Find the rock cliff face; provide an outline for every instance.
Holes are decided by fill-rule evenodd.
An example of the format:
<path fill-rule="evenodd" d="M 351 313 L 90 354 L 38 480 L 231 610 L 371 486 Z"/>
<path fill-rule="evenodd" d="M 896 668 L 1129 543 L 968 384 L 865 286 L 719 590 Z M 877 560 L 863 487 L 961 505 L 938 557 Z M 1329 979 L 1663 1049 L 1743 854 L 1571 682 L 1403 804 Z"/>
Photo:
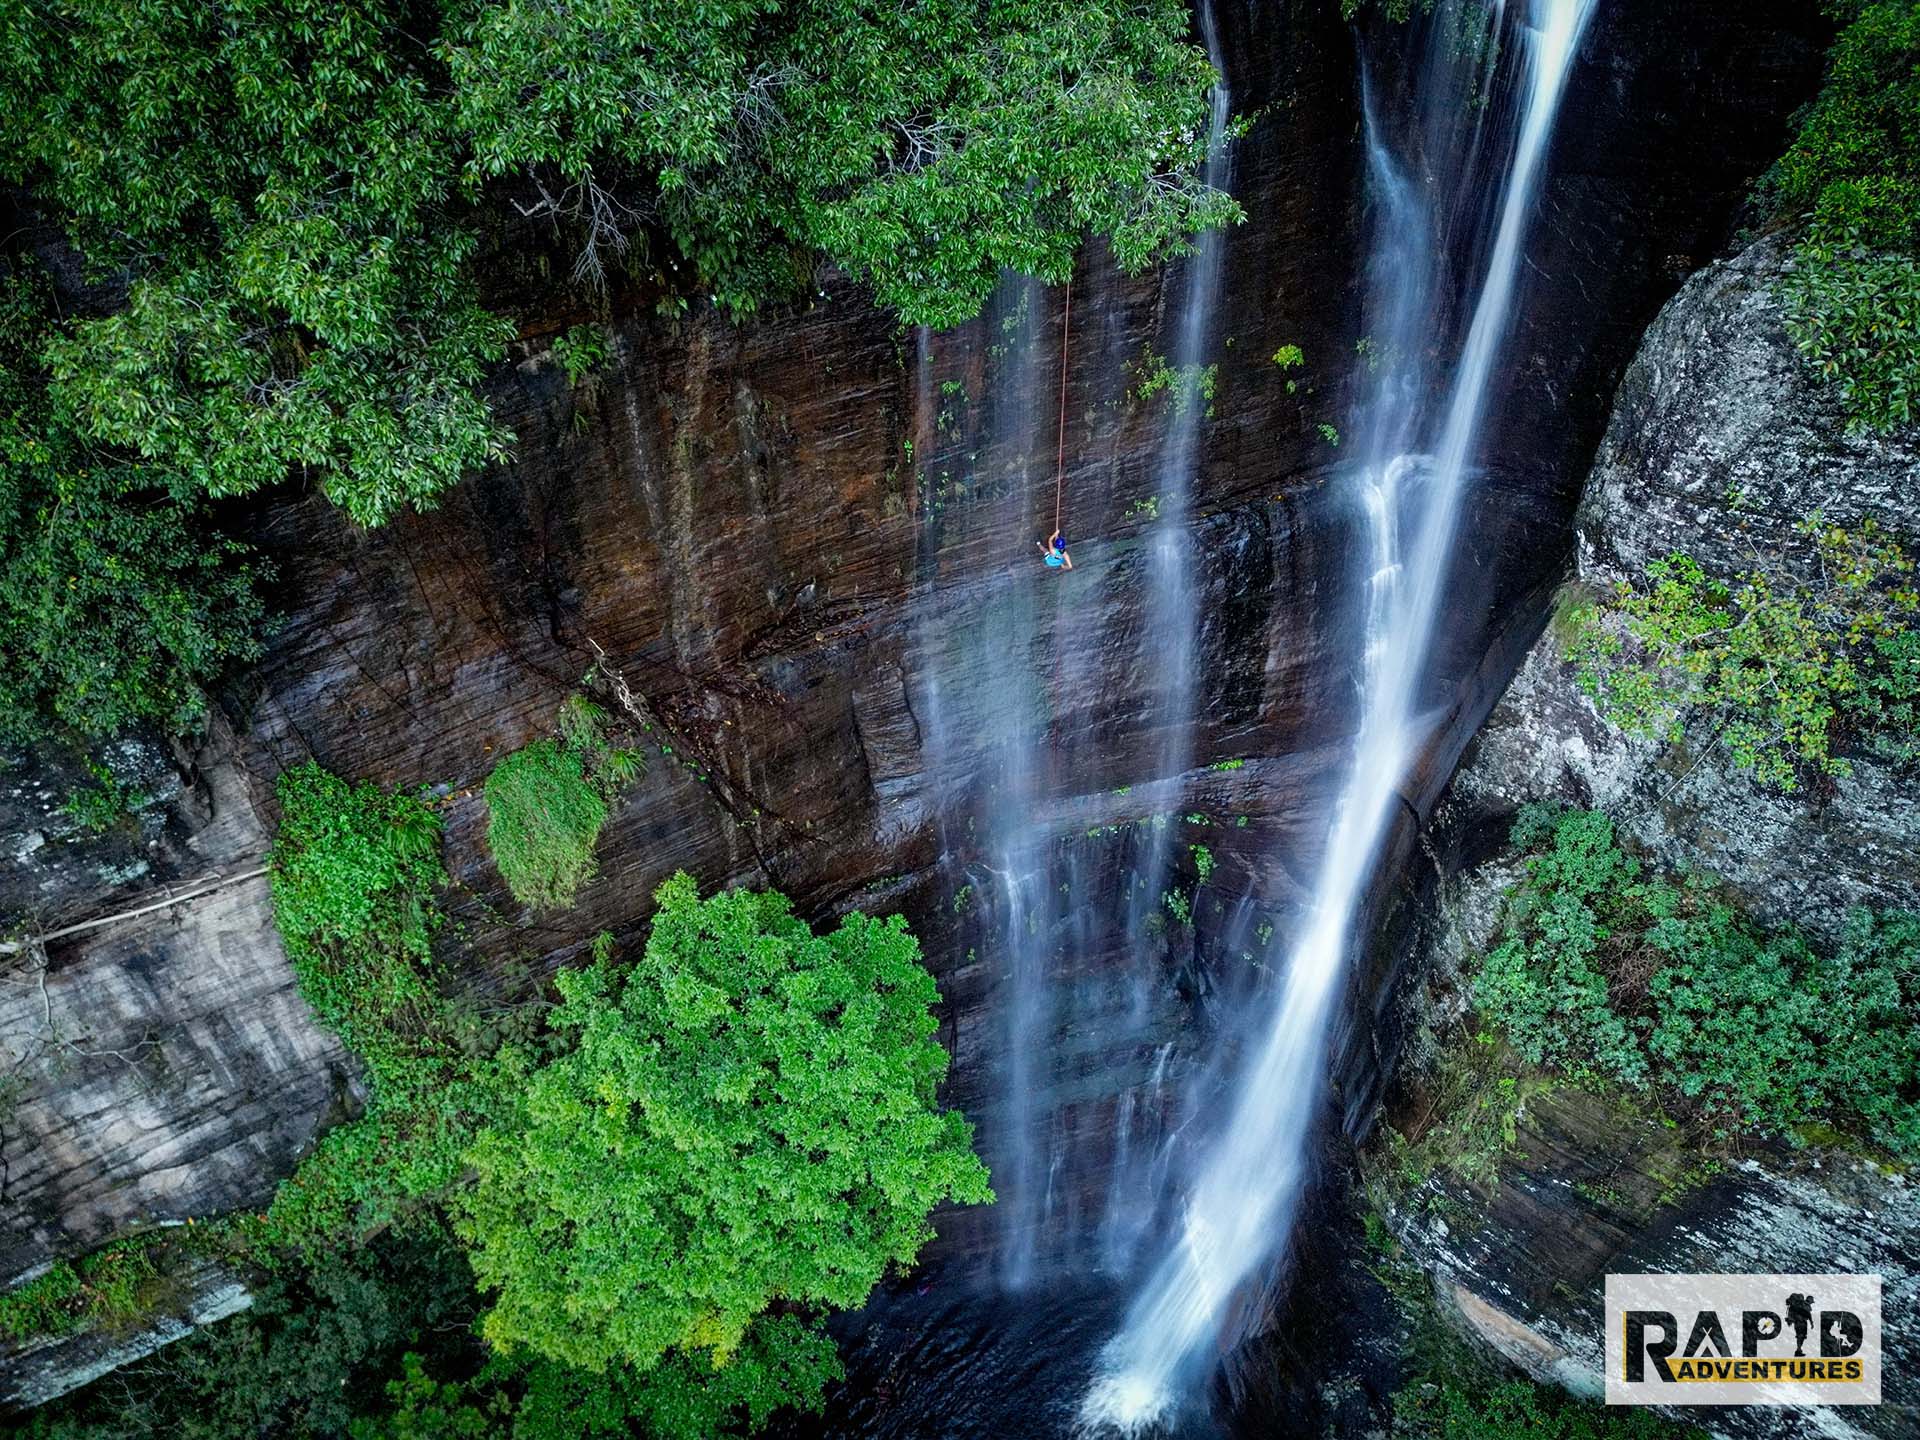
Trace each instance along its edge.
<path fill-rule="evenodd" d="M 1194 761 L 1248 756 L 1244 769 L 1154 778 L 1156 617 L 1145 612 L 1147 519 L 1168 412 L 1133 396 L 1146 355 L 1170 353 L 1179 272 L 1125 279 L 1093 250 L 1076 278 L 1065 487 L 1078 569 L 1064 584 L 1032 563 L 1032 541 L 1050 527 L 1056 296 L 1040 292 L 947 335 L 902 333 L 843 280 L 823 275 L 815 303 L 738 326 L 699 306 L 678 319 L 620 310 L 607 365 L 573 387 L 532 332 L 492 393 L 519 438 L 513 462 L 469 479 L 435 513 L 362 534 L 316 495 L 275 500 L 244 518 L 279 567 L 280 630 L 264 663 L 237 681 L 144 850 L 31 848 L 18 885 L 50 922 L 136 908 L 193 879 L 257 868 L 272 830 L 274 774 L 308 756 L 351 776 L 432 789 L 443 801 L 454 915 L 445 957 L 460 986 L 499 991 L 570 962 L 601 929 L 634 939 L 658 879 L 684 867 L 706 884 L 778 884 L 815 915 L 854 905 L 907 911 L 941 980 L 956 1068 L 949 1092 L 990 1142 L 999 1119 L 997 965 L 970 948 L 953 901 L 974 856 L 930 764 L 930 678 L 948 703 L 941 775 L 986 784 L 994 763 L 976 707 L 987 688 L 943 647 L 958 627 L 1003 625 L 1018 637 L 1058 745 L 1041 787 L 1062 839 L 1085 848 L 1078 908 L 1110 925 L 1136 822 L 1189 809 L 1249 818 L 1217 843 L 1221 894 L 1256 888 L 1283 924 L 1321 825 L 1314 808 L 1344 757 L 1352 695 L 1344 649 L 1351 521 L 1319 423 L 1343 417 L 1360 204 L 1353 37 L 1330 6 L 1302 0 L 1224 15 L 1237 107 L 1259 118 L 1237 154 L 1234 183 L 1250 218 L 1227 242 L 1217 387 L 1194 486 L 1202 606 Z M 1430 798 L 1536 630 L 1566 554 L 1578 480 L 1636 333 L 1693 261 L 1717 247 L 1739 195 L 1780 146 L 1785 116 L 1812 89 L 1821 39 L 1799 5 L 1703 0 L 1678 18 L 1649 0 L 1608 6 L 1566 102 L 1576 119 L 1556 159 L 1492 475 L 1470 529 L 1472 586 L 1449 630 L 1449 719 L 1415 791 Z M 324 1125 L 355 1103 L 352 1065 L 299 1004 L 255 880 L 61 941 L 0 994 L 0 1037 L 14 1056 L 0 1281 L 152 1224 L 260 1204 Z M 608 824 L 597 879 L 565 915 L 525 913 L 511 901 L 486 854 L 479 788 L 495 758 L 537 736 L 602 652 L 647 704 L 665 750 Z M 1071 996 L 1040 1105 L 1096 1148 L 1154 1051 L 1187 1029 L 1204 948 L 1167 958 L 1143 1034 L 1106 1038 L 1101 946 L 1093 943 L 1057 981 Z M 993 1243 L 983 1218 L 963 1215 L 943 1230 L 948 1254 L 963 1258 Z M 1310 384 L 1291 392 L 1268 357 L 1287 343 L 1306 351 Z M 1031 324 L 1030 402 L 1004 381 Z M 1379 1054 L 1344 1061 L 1357 1095 L 1378 1087 Z"/>
<path fill-rule="evenodd" d="M 1401 1216 L 1405 1235 L 1462 1324 L 1533 1374 L 1596 1392 L 1600 1382 L 1601 1290 L 1606 1272 L 1879 1272 L 1887 1283 L 1887 1406 L 1822 1413 L 1817 1434 L 1908 1435 L 1920 1421 L 1920 1392 L 1910 1380 L 1920 1349 L 1911 1302 L 1920 1285 L 1920 1209 L 1907 1179 L 1847 1153 L 1767 1148 L 1708 1170 L 1652 1118 L 1570 1091 L 1529 1102 L 1497 1189 L 1447 1183 Z M 1920 904 L 1920 829 L 1913 773 L 1854 746 L 1853 773 L 1807 795 L 1766 791 L 1736 769 L 1705 723 L 1676 744 L 1629 741 L 1601 719 L 1561 658 L 1561 642 L 1550 632 L 1537 642 L 1468 753 L 1426 837 L 1430 907 L 1411 1006 L 1457 1002 L 1452 983 L 1464 958 L 1491 938 L 1515 866 L 1499 854 L 1514 809 L 1533 800 L 1601 808 L 1660 867 L 1698 867 L 1720 876 L 1757 914 L 1831 936 L 1851 906 L 1912 909 Z M 1870 517 L 1899 530 L 1920 472 L 1920 436 L 1848 436 L 1834 395 L 1814 380 L 1786 337 L 1774 292 L 1792 245 L 1776 235 L 1695 276 L 1654 323 L 1625 378 L 1578 517 L 1578 584 L 1600 588 L 1681 547 L 1715 570 L 1747 566 L 1750 548 L 1804 550 L 1796 525 L 1814 511 L 1849 525 Z M 1767 1412 L 1746 1410 L 1708 1416 L 1716 1434 L 1785 1434 Z"/>
<path fill-rule="evenodd" d="M 1694 278 L 1654 324 L 1626 376 L 1579 515 L 1578 583 L 1599 590 L 1682 548 L 1715 573 L 1740 573 L 1755 552 L 1805 556 L 1811 548 L 1796 528 L 1815 512 L 1848 527 L 1871 518 L 1899 534 L 1920 477 L 1920 435 L 1847 436 L 1837 396 L 1810 373 L 1786 336 L 1774 290 L 1792 250 L 1789 238 L 1776 235 Z M 1843 749 L 1853 771 L 1803 795 L 1763 789 L 1738 771 L 1703 720 L 1677 745 L 1631 741 L 1604 723 L 1572 682 L 1551 634 L 1534 646 L 1454 784 L 1452 809 L 1497 815 L 1531 798 L 1561 798 L 1607 810 L 1664 866 L 1705 868 L 1722 877 L 1760 914 L 1832 933 L 1850 906 L 1911 906 L 1920 872 L 1920 827 L 1911 810 L 1914 775 L 1856 742 Z"/>
<path fill-rule="evenodd" d="M 1883 1405 L 1780 1413 L 1752 1407 L 1693 1409 L 1679 1416 L 1722 1436 L 1906 1437 L 1920 1421 L 1920 1400 L 1910 1379 L 1920 1350 L 1911 1297 L 1920 1289 L 1920 1197 L 1904 1179 L 1855 1156 L 1761 1152 L 1708 1174 L 1656 1119 L 1568 1090 L 1529 1103 L 1494 1191 L 1435 1181 L 1401 1219 L 1398 1231 L 1412 1255 L 1434 1275 L 1441 1313 L 1528 1374 L 1598 1400 L 1604 1384 L 1603 1289 L 1607 1273 L 1879 1274 L 1883 1281 Z"/>

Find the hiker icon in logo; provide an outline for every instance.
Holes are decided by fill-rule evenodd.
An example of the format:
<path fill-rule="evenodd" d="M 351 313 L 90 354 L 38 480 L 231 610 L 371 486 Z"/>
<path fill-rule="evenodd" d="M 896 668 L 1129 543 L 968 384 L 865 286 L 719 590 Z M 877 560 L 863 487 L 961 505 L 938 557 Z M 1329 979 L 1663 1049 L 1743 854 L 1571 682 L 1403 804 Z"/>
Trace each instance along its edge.
<path fill-rule="evenodd" d="M 1805 1344 L 1813 1323 L 1812 1296 L 1804 1293 L 1795 1293 L 1788 1296 L 1786 1304 L 1786 1323 L 1794 1332 L 1796 1339 L 1794 1354 L 1796 1358 L 1803 1356 Z"/>

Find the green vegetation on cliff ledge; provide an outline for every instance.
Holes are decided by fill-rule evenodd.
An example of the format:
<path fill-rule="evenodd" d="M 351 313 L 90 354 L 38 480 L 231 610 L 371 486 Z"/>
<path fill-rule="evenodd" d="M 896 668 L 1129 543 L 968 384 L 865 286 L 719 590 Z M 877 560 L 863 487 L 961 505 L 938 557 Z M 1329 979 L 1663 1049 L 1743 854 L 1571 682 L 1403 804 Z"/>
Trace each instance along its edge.
<path fill-rule="evenodd" d="M 384 1231 L 365 1247 L 338 1253 L 317 1269 L 289 1269 L 254 1281 L 252 1306 L 34 1412 L 21 1423 L 28 1440 L 259 1440 L 266 1435 L 294 1440 L 336 1440 L 380 1392 L 384 1377 L 398 1369 L 402 1352 L 413 1346 L 451 1357 L 462 1352 L 478 1302 L 464 1258 L 441 1226 L 423 1225 L 404 1235 Z"/>
<path fill-rule="evenodd" d="M 1580 1080 L 1653 1091 L 1671 1110 L 1696 1119 L 1719 1135 L 1743 1130 L 1779 1134 L 1816 1122 L 1851 1131 L 1906 1159 L 1920 1156 L 1920 922 L 1920 915 L 1853 913 L 1836 948 L 1819 947 L 1795 929 L 1764 930 L 1718 896 L 1705 876 L 1671 881 L 1649 875 L 1619 846 L 1610 821 L 1598 813 L 1531 808 L 1515 824 L 1513 843 L 1528 854 L 1526 878 L 1513 891 L 1502 932 L 1483 960 L 1472 993 L 1483 1020 L 1501 1026 L 1524 1057 Z"/>
<path fill-rule="evenodd" d="M 64 1334 L 93 1323 L 112 1326 L 138 1317 L 143 1290 L 156 1278 L 142 1239 L 137 1238 L 114 1243 L 75 1262 L 59 1261 L 37 1278 L 0 1296 L 0 1340 L 18 1342 L 37 1336 Z"/>
<path fill-rule="evenodd" d="M 1706 1440 L 1705 1432 L 1644 1411 L 1622 1410 L 1579 1400 L 1554 1387 L 1518 1380 L 1477 1387 L 1464 1386 L 1455 1374 L 1436 1374 L 1433 1378 L 1403 1389 L 1395 1398 L 1392 1440 Z"/>
<path fill-rule="evenodd" d="M 1792 146 L 1768 178 L 1778 207 L 1806 219 L 1807 232 L 1796 252 L 1795 270 L 1784 286 L 1789 334 L 1818 373 L 1838 384 L 1857 427 L 1887 430 L 1920 419 L 1920 123 L 1920 0 L 1828 0 L 1827 9 L 1847 23 L 1833 50 L 1828 78 L 1819 98 L 1804 113 Z"/>
<path fill-rule="evenodd" d="M 494 1354 L 468 1379 L 438 1380 L 422 1355 L 411 1351 L 402 1358 L 402 1373 L 385 1387 L 391 1411 L 355 1422 L 350 1440 L 419 1440 L 510 1435 L 515 1440 L 629 1440 L 638 1434 L 652 1440 L 708 1440 L 712 1437 L 751 1434 L 782 1407 L 817 1413 L 827 1384 L 843 1374 L 830 1336 L 790 1315 L 757 1321 L 740 1348 L 722 1365 L 705 1354 L 672 1354 L 647 1371 L 618 1364 L 601 1373 L 573 1369 L 534 1357 Z"/>
<path fill-rule="evenodd" d="M 310 762 L 284 773 L 277 788 L 283 816 L 270 860 L 276 921 L 303 996 L 365 1064 L 369 1098 L 365 1113 L 330 1130 L 273 1199 L 261 1236 L 269 1247 L 311 1252 L 350 1243 L 444 1193 L 465 1170 L 465 1153 L 483 1120 L 500 1109 L 529 1062 L 523 1045 L 499 1042 L 439 992 L 429 943 L 439 918 L 436 891 L 445 884 L 438 817 L 415 795 L 391 794 L 366 781 L 356 787 Z"/>
<path fill-rule="evenodd" d="M 1803 772 L 1845 776 L 1851 767 L 1834 752 L 1835 735 L 1850 733 L 1886 759 L 1906 760 L 1920 752 L 1920 592 L 1913 581 L 1914 562 L 1900 544 L 1869 521 L 1850 529 L 1827 524 L 1817 514 L 1800 527 L 1805 553 L 1755 552 L 1752 568 L 1735 577 L 1712 576 L 1688 554 L 1677 552 L 1650 564 L 1643 582 L 1621 582 L 1597 604 L 1570 614 L 1568 658 L 1580 666 L 1579 682 L 1600 704 L 1607 718 L 1632 734 L 1680 739 L 1694 713 L 1705 713 L 1740 767 L 1764 783 L 1794 791 Z"/>

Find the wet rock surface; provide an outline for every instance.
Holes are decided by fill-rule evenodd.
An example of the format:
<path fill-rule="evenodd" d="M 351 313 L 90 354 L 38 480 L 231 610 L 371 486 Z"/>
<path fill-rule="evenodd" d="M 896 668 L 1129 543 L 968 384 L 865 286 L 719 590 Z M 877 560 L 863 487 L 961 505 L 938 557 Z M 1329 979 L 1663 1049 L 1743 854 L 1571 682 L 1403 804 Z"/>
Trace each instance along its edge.
<path fill-rule="evenodd" d="M 1906 1435 L 1920 1425 L 1920 1392 L 1910 1380 L 1920 1348 L 1912 1307 L 1920 1288 L 1920 1207 L 1907 1177 L 1844 1149 L 1759 1147 L 1713 1160 L 1641 1109 L 1563 1088 L 1528 1101 L 1496 1187 L 1439 1181 L 1398 1209 L 1395 1219 L 1460 1326 L 1530 1374 L 1594 1392 L 1599 1384 L 1602 1289 L 1606 1272 L 1880 1273 L 1886 1281 L 1886 1405 L 1795 1413 L 1720 1409 L 1697 1417 L 1717 1435 Z M 1517 807 L 1537 800 L 1601 809 L 1653 866 L 1708 870 L 1758 916 L 1833 938 L 1851 906 L 1913 909 L 1920 900 L 1920 824 L 1912 805 L 1916 775 L 1856 743 L 1846 747 L 1853 773 L 1794 795 L 1763 788 L 1738 770 L 1704 721 L 1677 743 L 1629 740 L 1602 719 L 1561 656 L 1563 642 L 1551 630 L 1539 639 L 1471 747 L 1426 835 L 1402 1010 L 1375 1027 L 1398 1035 L 1461 1008 L 1460 970 L 1496 931 L 1504 892 L 1519 876 L 1503 838 Z M 1815 511 L 1849 526 L 1871 517 L 1897 529 L 1920 469 L 1915 435 L 1848 436 L 1837 397 L 1815 380 L 1786 337 L 1774 288 L 1790 258 L 1790 236 L 1769 237 L 1694 277 L 1656 320 L 1626 376 L 1578 516 L 1578 584 L 1597 590 L 1682 547 L 1713 571 L 1743 570 L 1757 551 L 1808 552 L 1797 526 Z M 1417 1100 L 1406 1091 L 1392 1120 L 1418 1129 Z M 1408 1054 L 1405 1073 L 1417 1078 L 1424 1056 Z"/>

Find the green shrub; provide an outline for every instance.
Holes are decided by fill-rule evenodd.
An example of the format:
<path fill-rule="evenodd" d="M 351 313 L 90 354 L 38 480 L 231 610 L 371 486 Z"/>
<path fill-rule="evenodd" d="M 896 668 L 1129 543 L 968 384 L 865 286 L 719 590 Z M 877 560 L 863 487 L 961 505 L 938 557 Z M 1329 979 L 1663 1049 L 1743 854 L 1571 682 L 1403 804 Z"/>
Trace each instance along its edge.
<path fill-rule="evenodd" d="M 1419 1083 L 1427 1101 L 1424 1119 L 1405 1133 L 1387 1126 L 1384 1142 L 1392 1157 L 1392 1168 L 1385 1177 L 1392 1193 L 1400 1194 L 1442 1172 L 1491 1191 L 1499 1185 L 1502 1160 L 1515 1146 L 1525 1108 L 1555 1087 L 1553 1079 L 1520 1062 L 1512 1049 L 1484 1031 L 1438 1048 L 1431 1067 L 1422 1069 Z"/>
<path fill-rule="evenodd" d="M 1515 825 L 1515 844 L 1532 851 L 1501 933 L 1474 979 L 1475 1003 L 1532 1063 L 1550 1065 L 1580 1080 L 1653 1089 L 1721 1134 L 1743 1129 L 1778 1134 L 1815 1121 L 1846 1127 L 1903 1156 L 1920 1154 L 1920 917 L 1849 915 L 1841 943 L 1828 953 L 1794 930 L 1763 930 L 1716 896 L 1710 882 L 1698 876 L 1675 883 L 1649 876 L 1619 847 L 1608 819 L 1594 812 L 1532 812 Z"/>
<path fill-rule="evenodd" d="M 1579 682 L 1613 722 L 1632 734 L 1679 739 L 1694 712 L 1709 713 L 1738 765 L 1762 782 L 1794 791 L 1802 771 L 1845 776 L 1850 764 L 1832 752 L 1835 731 L 1853 728 L 1890 759 L 1909 759 L 1920 742 L 1920 628 L 1920 595 L 1912 581 L 1914 561 L 1870 520 L 1850 530 L 1826 524 L 1817 514 L 1801 525 L 1810 556 L 1758 555 L 1753 568 L 1731 579 L 1712 576 L 1684 552 L 1650 563 L 1643 583 L 1621 581 L 1603 601 L 1568 614 L 1567 658 L 1579 665 Z"/>
<path fill-rule="evenodd" d="M 644 955 L 629 975 L 618 975 L 606 958 L 556 978 L 564 1001 L 549 1022 L 576 1047 L 539 1068 L 471 1152 L 477 1182 L 455 1198 L 458 1231 L 472 1246 L 476 1278 L 495 1301 L 481 1328 L 491 1343 L 597 1372 L 618 1361 L 648 1368 L 669 1350 L 733 1356 L 756 1318 L 773 1303 L 859 1307 L 890 1263 L 908 1264 L 931 1233 L 927 1214 L 943 1199 L 977 1204 L 992 1197 L 962 1116 L 935 1108 L 935 1090 L 948 1065 L 929 1008 L 939 998 L 904 922 L 854 915 L 817 937 L 778 894 L 727 891 L 703 902 L 684 873 L 663 883 Z"/>
<path fill-rule="evenodd" d="M 1796 248 L 1794 267 L 1783 283 L 1787 333 L 1816 372 L 1839 388 L 1852 417 L 1849 429 L 1884 431 L 1911 424 L 1920 412 L 1920 257 L 1862 251 L 1857 233 L 1818 229 Z"/>
<path fill-rule="evenodd" d="M 370 1097 L 366 1113 L 331 1130 L 279 1189 L 255 1238 L 267 1248 L 307 1251 L 352 1240 L 446 1190 L 462 1173 L 464 1151 L 483 1120 L 500 1109 L 526 1063 L 516 1046 L 476 1046 L 461 1013 L 440 994 L 431 970 L 430 938 L 438 922 L 434 891 L 445 882 L 438 819 L 418 796 L 391 794 L 368 782 L 354 787 L 310 762 L 285 773 L 278 786 L 283 815 L 270 859 L 276 921 L 303 995 L 366 1065 Z"/>
<path fill-rule="evenodd" d="M 560 364 L 566 374 L 569 386 L 576 386 L 605 361 L 609 353 L 608 337 L 604 328 L 596 325 L 575 325 L 554 339 L 552 349 L 555 361 Z"/>
<path fill-rule="evenodd" d="M 142 1316 L 150 1287 L 159 1277 L 151 1255 L 152 1240 L 146 1236 L 112 1243 L 84 1257 L 78 1266 L 91 1318 L 108 1326 L 123 1325 Z"/>
<path fill-rule="evenodd" d="M 283 814 L 269 859 L 275 919 L 303 994 L 325 1022 L 378 1071 L 390 1060 L 399 1066 L 407 1048 L 404 1037 L 429 1023 L 435 994 L 426 972 L 435 920 L 434 893 L 447 880 L 439 855 L 441 822 L 419 796 L 388 793 L 369 781 L 353 786 L 310 761 L 282 774 L 276 790 Z"/>
<path fill-rule="evenodd" d="M 1202 366 L 1197 362 L 1172 367 L 1164 357 L 1149 353 L 1141 372 L 1141 380 L 1135 391 L 1135 397 L 1142 402 L 1164 394 L 1175 418 L 1183 418 L 1197 411 L 1213 419 L 1218 367 L 1217 363 Z"/>
<path fill-rule="evenodd" d="M 1913 422 L 1920 393 L 1920 130 L 1912 119 L 1920 110 L 1920 0 L 1838 0 L 1828 7 L 1848 23 L 1834 44 L 1826 86 L 1802 117 L 1793 144 L 1768 178 L 1778 208 L 1807 218 L 1807 230 L 1783 289 L 1789 334 L 1816 371 L 1839 385 L 1856 427 L 1886 430 Z"/>
<path fill-rule="evenodd" d="M 44 1274 L 0 1296 L 0 1338 L 16 1342 L 42 1337 L 58 1337 L 92 1325 L 121 1326 L 143 1314 L 148 1291 L 158 1275 L 149 1252 L 151 1238 L 138 1237 L 110 1244 L 74 1262 L 56 1261 Z"/>
<path fill-rule="evenodd" d="M 1409 20 L 1415 13 L 1429 13 L 1433 8 L 1435 0 L 1341 0 L 1341 12 L 1344 19 L 1353 20 L 1365 9 L 1372 8 L 1379 10 L 1386 18 L 1398 22 Z"/>
<path fill-rule="evenodd" d="M 641 772 L 639 752 L 614 748 L 605 737 L 605 711 L 584 696 L 576 695 L 563 704 L 559 717 L 560 740 L 541 739 L 505 757 L 495 767 L 485 785 L 489 847 L 512 894 L 523 904 L 551 908 L 565 908 L 596 871 L 595 850 L 611 799 Z"/>
<path fill-rule="evenodd" d="M 148 801 L 145 794 L 125 784 L 105 765 L 89 760 L 87 768 L 95 783 L 75 790 L 62 805 L 62 811 L 87 834 L 101 834 L 117 826 Z"/>

